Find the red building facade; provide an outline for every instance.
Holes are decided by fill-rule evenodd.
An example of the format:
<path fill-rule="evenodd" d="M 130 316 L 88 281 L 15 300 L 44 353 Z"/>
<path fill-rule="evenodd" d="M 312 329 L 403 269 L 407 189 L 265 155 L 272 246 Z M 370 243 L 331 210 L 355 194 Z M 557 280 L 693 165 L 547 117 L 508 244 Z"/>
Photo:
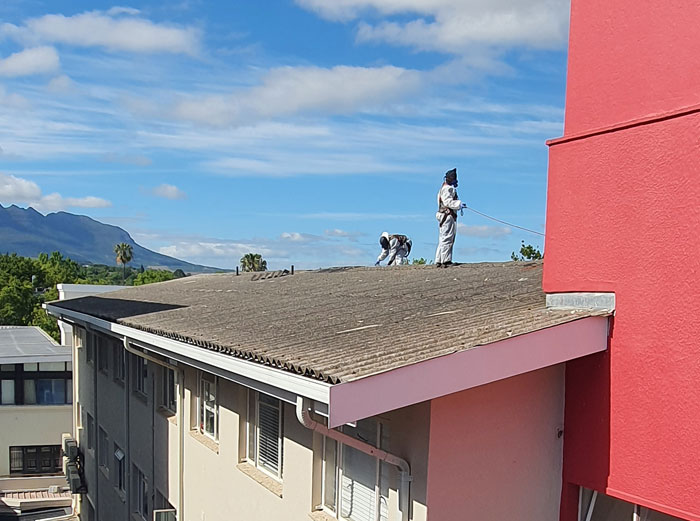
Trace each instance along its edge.
<path fill-rule="evenodd" d="M 565 437 L 561 521 L 576 521 L 580 486 L 683 519 L 700 521 L 700 30 L 700 1 L 645 2 L 635 0 L 572 0 L 565 130 L 563 137 L 550 142 L 550 155 L 545 258 L 543 287 L 546 292 L 615 292 L 617 313 L 612 321 L 608 352 L 569 362 L 566 375 Z"/>

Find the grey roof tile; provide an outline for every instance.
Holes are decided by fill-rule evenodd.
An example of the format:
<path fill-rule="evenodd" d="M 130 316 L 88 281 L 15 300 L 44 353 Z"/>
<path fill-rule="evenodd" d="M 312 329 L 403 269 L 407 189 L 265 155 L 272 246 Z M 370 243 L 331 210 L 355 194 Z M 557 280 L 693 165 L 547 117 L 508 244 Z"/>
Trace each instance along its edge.
<path fill-rule="evenodd" d="M 542 262 L 470 263 L 441 270 L 432 266 L 407 266 L 387 268 L 344 268 L 301 272 L 264 279 L 247 274 L 201 275 L 52 304 L 163 336 L 334 383 L 353 380 L 396 368 L 601 313 L 586 311 L 547 311 L 541 286 Z"/>

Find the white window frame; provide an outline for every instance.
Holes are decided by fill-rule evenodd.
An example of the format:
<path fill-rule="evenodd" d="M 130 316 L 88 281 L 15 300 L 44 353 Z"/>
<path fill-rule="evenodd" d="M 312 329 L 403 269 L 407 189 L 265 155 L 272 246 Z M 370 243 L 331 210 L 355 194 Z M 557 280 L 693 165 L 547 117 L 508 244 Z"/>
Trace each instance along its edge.
<path fill-rule="evenodd" d="M 248 388 L 247 404 L 246 439 L 245 447 L 246 461 L 262 472 L 281 482 L 283 473 L 283 440 L 284 442 L 283 413 L 284 409 L 283 404 L 279 399 L 273 398 L 268 396 L 269 399 L 276 401 L 276 405 L 278 417 L 277 448 L 277 471 L 266 466 L 260 455 L 260 441 L 261 437 L 260 418 L 261 393 Z M 274 405 L 267 403 L 263 403 L 263 407 L 275 408 Z"/>
<path fill-rule="evenodd" d="M 199 432 L 215 441 L 218 441 L 219 433 L 219 411 L 218 388 L 218 377 L 201 371 L 199 382 L 198 409 L 197 424 Z M 212 413 L 214 417 L 214 431 L 210 433 L 206 428 L 206 412 Z M 214 400 L 214 405 L 207 404 L 205 397 L 205 387 L 213 388 L 213 392 Z"/>
<path fill-rule="evenodd" d="M 341 514 L 343 508 L 342 499 L 342 487 L 344 470 L 343 467 L 343 454 L 347 447 L 342 443 L 324 436 L 321 451 L 322 468 L 321 471 L 321 500 L 320 509 L 334 519 L 343 520 L 347 520 Z M 374 517 L 371 521 L 381 521 L 381 507 L 382 497 L 380 488 L 381 460 L 375 459 L 375 479 L 374 483 L 375 499 L 375 512 Z M 329 507 L 326 502 L 326 476 L 329 471 L 334 473 L 335 493 L 333 506 Z M 366 440 L 376 447 L 381 447 L 383 431 L 383 424 L 377 421 L 376 440 Z M 336 444 L 336 448 L 335 461 L 331 463 L 326 460 L 326 450 L 327 444 L 332 442 Z M 328 467 L 332 464 L 332 468 Z"/>
<path fill-rule="evenodd" d="M 173 369 L 168 367 L 162 366 L 161 377 L 161 407 L 173 413 L 177 413 L 177 401 L 178 391 L 177 393 L 178 383 L 177 372 Z M 170 378 L 172 374 L 172 388 L 170 385 L 171 381 Z"/>

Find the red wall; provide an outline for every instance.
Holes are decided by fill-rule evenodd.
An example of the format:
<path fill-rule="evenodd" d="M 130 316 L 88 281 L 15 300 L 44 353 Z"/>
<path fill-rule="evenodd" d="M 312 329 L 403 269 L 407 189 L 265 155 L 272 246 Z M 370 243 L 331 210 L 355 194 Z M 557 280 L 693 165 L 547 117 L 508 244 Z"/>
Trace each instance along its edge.
<path fill-rule="evenodd" d="M 546 250 L 543 285 L 546 292 L 591 291 L 615 291 L 617 307 L 608 353 L 569 363 L 566 378 L 566 413 L 562 520 L 575 519 L 575 486 L 581 485 L 685 519 L 700 520 L 700 52 L 700 1 L 573 0 L 571 26 L 565 136 L 550 145 Z"/>

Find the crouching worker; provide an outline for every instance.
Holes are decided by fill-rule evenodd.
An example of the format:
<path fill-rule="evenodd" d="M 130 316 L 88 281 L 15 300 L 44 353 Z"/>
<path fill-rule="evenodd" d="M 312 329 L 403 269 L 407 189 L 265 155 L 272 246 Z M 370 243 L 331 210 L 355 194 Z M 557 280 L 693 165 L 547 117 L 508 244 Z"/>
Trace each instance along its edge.
<path fill-rule="evenodd" d="M 467 206 L 458 199 L 456 188 L 458 184 L 456 169 L 452 169 L 445 173 L 444 182 L 438 194 L 438 212 L 435 214 L 439 224 L 439 241 L 436 253 L 435 261 L 436 267 L 446 267 L 452 264 L 452 254 L 457 228 L 456 224 L 457 216 L 457 211 Z"/>
<path fill-rule="evenodd" d="M 387 265 L 398 265 L 408 263 L 407 259 L 410 253 L 412 245 L 412 241 L 407 236 L 398 234 L 390 234 L 383 232 L 380 237 L 379 242 L 382 248 L 382 251 L 376 261 L 374 266 L 379 266 L 382 260 L 388 257 L 388 261 Z"/>

